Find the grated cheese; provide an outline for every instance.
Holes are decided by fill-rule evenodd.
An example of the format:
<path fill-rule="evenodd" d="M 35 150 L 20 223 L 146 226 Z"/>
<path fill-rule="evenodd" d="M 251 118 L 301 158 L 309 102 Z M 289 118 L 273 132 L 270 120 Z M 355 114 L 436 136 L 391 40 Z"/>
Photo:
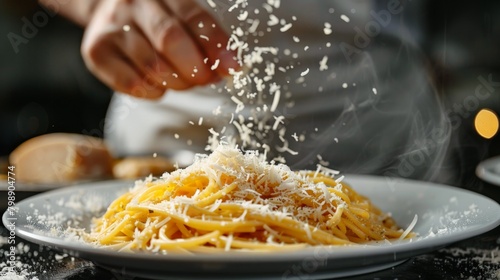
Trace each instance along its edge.
<path fill-rule="evenodd" d="M 244 10 L 246 11 L 242 11 L 238 16 L 238 20 L 243 21 L 247 19 L 248 15 L 248 11 Z"/>
<path fill-rule="evenodd" d="M 350 18 L 347 16 L 343 14 L 340 16 L 341 19 L 347 23 L 351 22 L 350 21 Z"/>
<path fill-rule="evenodd" d="M 402 240 L 412 231 L 416 224 L 418 220 L 418 216 L 417 213 L 414 217 L 414 218 L 407 228 L 399 238 L 399 240 Z"/>
<path fill-rule="evenodd" d="M 327 66 L 328 58 L 327 56 L 324 56 L 320 62 L 320 66 L 319 69 L 320 71 L 324 71 L 328 69 L 328 64 Z"/>
<path fill-rule="evenodd" d="M 285 32 L 289 30 L 292 26 L 292 23 L 287 23 L 289 24 L 286 24 L 280 28 L 281 33 L 282 32 Z"/>
<path fill-rule="evenodd" d="M 210 6 L 210 7 L 215 9 L 217 6 L 213 0 L 207 0 L 207 2 Z"/>
<path fill-rule="evenodd" d="M 330 23 L 326 22 L 325 24 L 324 22 L 324 28 L 323 30 L 325 35 L 330 35 L 332 32 L 331 26 L 332 27 Z"/>
<path fill-rule="evenodd" d="M 278 24 L 279 24 L 279 20 L 275 15 L 271 14 L 269 17 L 269 21 L 267 23 L 268 26 L 274 26 Z"/>
<path fill-rule="evenodd" d="M 272 128 L 273 130 L 277 130 L 278 127 L 280 123 L 283 123 L 284 117 L 282 116 L 276 117 L 275 115 L 274 119 L 275 117 L 275 122 Z"/>

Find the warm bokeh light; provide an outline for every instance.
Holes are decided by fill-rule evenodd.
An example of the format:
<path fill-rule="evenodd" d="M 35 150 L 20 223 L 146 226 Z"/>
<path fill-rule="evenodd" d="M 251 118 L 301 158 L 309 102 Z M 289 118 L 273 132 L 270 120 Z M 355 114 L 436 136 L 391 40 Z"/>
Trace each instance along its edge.
<path fill-rule="evenodd" d="M 488 109 L 483 109 L 478 112 L 475 118 L 475 128 L 479 135 L 486 139 L 490 139 L 496 135 L 498 131 L 499 127 L 499 123 L 498 116 L 492 111 Z"/>

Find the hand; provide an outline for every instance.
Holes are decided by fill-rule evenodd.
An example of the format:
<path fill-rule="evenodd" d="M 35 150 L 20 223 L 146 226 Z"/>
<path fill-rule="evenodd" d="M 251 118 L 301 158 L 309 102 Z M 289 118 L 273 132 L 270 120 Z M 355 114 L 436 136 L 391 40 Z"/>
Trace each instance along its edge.
<path fill-rule="evenodd" d="M 226 50 L 228 36 L 211 15 L 193 0 L 102 0 L 96 7 L 86 29 L 82 45 L 82 54 L 87 67 L 106 84 L 115 90 L 144 98 L 153 99 L 161 97 L 167 89 L 181 90 L 218 81 L 221 76 L 227 75 L 229 68 L 237 69 L 238 65 L 234 58 L 235 54 L 231 51 Z M 210 69 L 215 65 L 219 66 L 214 70 Z"/>

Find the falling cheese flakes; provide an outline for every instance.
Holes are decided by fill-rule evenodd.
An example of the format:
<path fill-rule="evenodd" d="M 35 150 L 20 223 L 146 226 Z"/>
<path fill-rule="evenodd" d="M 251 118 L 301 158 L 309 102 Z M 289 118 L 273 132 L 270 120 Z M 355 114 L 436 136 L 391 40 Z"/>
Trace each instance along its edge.
<path fill-rule="evenodd" d="M 211 70 L 216 70 L 218 68 L 220 61 L 221 60 L 217 59 L 216 60 L 212 66 L 211 65 Z"/>
<path fill-rule="evenodd" d="M 265 153 L 270 151 L 269 145 L 265 144 L 266 137 L 271 129 L 280 133 L 278 138 L 282 141 L 281 147 L 276 149 L 278 155 L 274 160 L 282 163 L 284 159 L 279 153 L 297 154 L 297 152 L 288 148 L 288 140 L 284 137 L 286 133 L 285 121 L 284 117 L 274 115 L 281 103 L 283 106 L 292 107 L 295 103 L 290 101 L 281 102 L 281 98 L 284 93 L 286 98 L 291 98 L 291 93 L 287 91 L 282 92 L 282 88 L 273 82 L 276 69 L 284 73 L 294 68 L 294 64 L 284 65 L 276 65 L 279 61 L 278 54 L 282 53 L 293 58 L 298 58 L 299 54 L 287 49 L 283 50 L 270 46 L 258 46 L 259 40 L 254 39 L 255 47 L 247 42 L 248 36 L 261 37 L 264 32 L 271 32 L 273 27 L 277 27 L 282 32 L 289 31 L 293 25 L 287 20 L 273 14 L 274 9 L 278 9 L 281 1 L 275 0 L 267 0 L 262 5 L 262 9 L 255 9 L 253 14 L 268 13 L 268 20 L 263 23 L 256 18 L 252 18 L 246 7 L 248 0 L 235 0 L 233 5 L 225 11 L 234 13 L 240 22 L 239 26 L 231 26 L 230 38 L 225 48 L 235 52 L 238 63 L 242 66 L 241 70 L 229 69 L 230 78 L 225 88 L 231 99 L 236 107 L 229 122 L 237 131 L 237 137 L 240 141 L 242 148 L 263 149 Z M 223 139 L 217 139 L 222 133 L 212 133 L 207 144 L 207 151 L 213 151 Z M 305 85 L 305 77 L 311 69 L 307 68 L 296 79 L 296 83 L 301 83 Z M 320 68 L 323 72 L 328 69 L 327 63 L 328 57 L 324 57 L 320 62 Z M 328 35 L 332 33 L 332 25 L 327 22 L 323 31 Z M 295 140 L 303 141 L 305 137 L 302 133 L 299 137 L 296 133 L 290 137 Z M 235 143 L 231 135 L 223 140 L 231 143 Z M 219 106 L 213 113 L 219 115 L 223 113 Z M 298 44 L 301 40 L 296 36 L 290 38 Z M 259 71 L 258 64 L 264 64 L 264 71 Z M 211 67 L 213 71 L 218 67 L 217 61 Z M 216 8 L 216 3 L 211 0 L 210 7 Z M 297 16 L 291 16 L 292 21 L 297 21 Z M 266 104 L 264 100 L 271 100 L 271 105 Z M 309 47 L 305 46 L 303 51 L 307 51 Z M 274 118 L 274 123 L 268 123 Z M 290 83 L 289 79 L 285 83 Z"/>
<path fill-rule="evenodd" d="M 343 14 L 340 16 L 341 19 L 347 23 L 351 22 L 350 21 L 350 18 L 347 16 Z"/>
<path fill-rule="evenodd" d="M 329 35 L 332 34 L 331 24 L 327 22 L 324 23 L 324 28 L 323 30 L 325 35 Z"/>
<path fill-rule="evenodd" d="M 243 21 L 247 19 L 248 15 L 248 11 L 244 10 L 246 11 L 242 11 L 238 16 L 238 20 Z"/>
<path fill-rule="evenodd" d="M 275 15 L 271 14 L 269 18 L 269 20 L 267 24 L 269 25 L 267 26 L 274 26 L 278 24 L 279 24 L 279 20 Z"/>
<path fill-rule="evenodd" d="M 282 32 L 285 32 L 289 30 L 292 26 L 292 23 L 287 23 L 289 24 L 286 24 L 280 28 L 281 33 Z"/>
<path fill-rule="evenodd" d="M 207 2 L 211 8 L 215 9 L 217 6 L 213 0 L 207 0 Z"/>
<path fill-rule="evenodd" d="M 327 64 L 328 60 L 328 56 L 324 56 L 320 62 L 320 65 L 319 69 L 320 71 L 324 71 L 328 69 L 328 65 Z"/>

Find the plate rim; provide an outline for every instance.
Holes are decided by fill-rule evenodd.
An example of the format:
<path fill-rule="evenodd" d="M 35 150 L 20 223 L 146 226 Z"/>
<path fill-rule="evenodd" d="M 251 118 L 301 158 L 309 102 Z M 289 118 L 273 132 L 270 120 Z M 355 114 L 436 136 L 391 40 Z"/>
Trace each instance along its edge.
<path fill-rule="evenodd" d="M 495 162 L 500 168 L 500 156 L 495 156 L 490 158 L 489 158 L 480 162 L 477 166 L 475 172 L 478 177 L 482 180 L 486 182 L 496 186 L 500 186 L 500 174 L 494 176 L 495 172 L 490 172 L 489 168 L 494 167 Z"/>
<path fill-rule="evenodd" d="M 495 228 L 500 224 L 500 216 L 483 227 L 470 229 L 464 233 L 448 235 L 441 237 L 410 242 L 404 242 L 387 246 L 377 246 L 341 247 L 340 253 L 327 252 L 327 259 L 333 261 L 342 259 L 346 260 L 358 257 L 361 251 L 364 257 L 372 257 L 390 253 L 395 255 L 394 260 L 402 260 L 441 248 L 458 241 L 482 234 Z M 164 255 L 160 254 L 118 252 L 112 250 L 95 247 L 74 241 L 70 243 L 65 239 L 46 236 L 40 239 L 40 234 L 23 230 L 23 227 L 16 227 L 16 232 L 18 236 L 34 243 L 46 245 L 79 257 L 85 258 L 95 262 L 95 256 L 99 256 L 100 259 L 112 257 L 118 260 L 122 259 L 139 258 L 140 260 L 157 262 L 162 261 L 179 261 L 188 263 L 201 262 L 214 262 L 213 254 L 196 254 L 192 255 L 170 254 Z M 311 256 L 312 252 L 329 246 L 314 246 L 300 253 L 296 252 L 289 254 L 289 252 L 255 253 L 250 258 L 248 254 L 232 254 L 225 252 L 217 255 L 216 261 L 228 263 L 297 262 Z M 106 180 L 108 181 L 93 182 L 70 186 L 57 189 L 38 194 L 18 202 L 15 206 L 28 206 L 34 201 L 43 199 L 54 194 L 64 194 L 94 186 L 106 187 L 104 185 L 114 185 L 117 190 L 132 187 L 135 180 Z M 494 200 L 484 195 L 470 190 L 447 185 L 430 182 L 424 182 L 434 188 L 447 189 L 488 200 L 495 207 L 500 209 L 500 205 Z M 347 183 L 350 179 L 359 180 L 397 180 L 406 184 L 415 184 L 423 181 L 384 176 L 345 174 Z M 2 222 L 7 225 L 7 210 L 2 217 Z M 424 242 L 425 246 L 415 246 L 416 242 Z M 118 183 L 124 186 L 118 187 Z M 446 242 L 442 241 L 446 237 Z"/>

